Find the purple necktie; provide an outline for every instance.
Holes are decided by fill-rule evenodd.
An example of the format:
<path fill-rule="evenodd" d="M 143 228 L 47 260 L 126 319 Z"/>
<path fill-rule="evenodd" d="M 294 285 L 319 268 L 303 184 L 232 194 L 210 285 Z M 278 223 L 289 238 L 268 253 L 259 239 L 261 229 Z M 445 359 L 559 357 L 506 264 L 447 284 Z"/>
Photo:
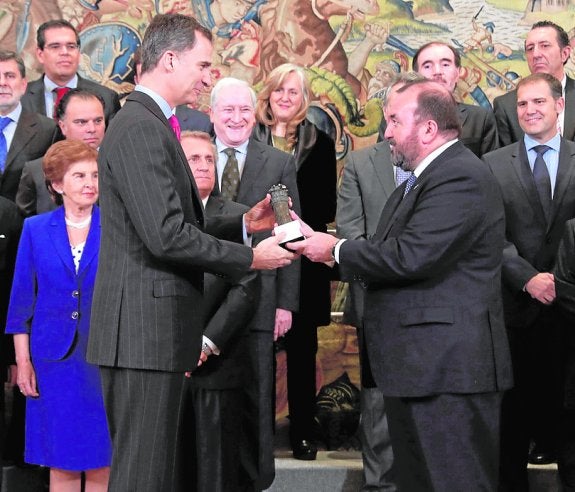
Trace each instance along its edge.
<path fill-rule="evenodd" d="M 181 129 L 178 118 L 174 115 L 172 115 L 168 120 L 173 131 L 177 138 L 179 142 L 180 141 L 181 135 Z"/>
<path fill-rule="evenodd" d="M 10 117 L 0 117 L 0 173 L 4 173 L 5 164 L 7 156 L 8 151 L 7 142 L 5 137 L 3 131 L 8 124 L 12 121 Z"/>

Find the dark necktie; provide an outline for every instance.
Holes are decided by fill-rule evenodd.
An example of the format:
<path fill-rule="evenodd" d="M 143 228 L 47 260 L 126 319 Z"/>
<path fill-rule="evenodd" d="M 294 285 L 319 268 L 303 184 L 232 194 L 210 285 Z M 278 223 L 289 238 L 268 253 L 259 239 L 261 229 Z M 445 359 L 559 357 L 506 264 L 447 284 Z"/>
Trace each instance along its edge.
<path fill-rule="evenodd" d="M 168 120 L 172 129 L 178 140 L 179 142 L 181 139 L 181 129 L 179 121 L 176 115 L 172 115 Z"/>
<path fill-rule="evenodd" d="M 223 151 L 228 157 L 222 176 L 221 193 L 224 198 L 230 200 L 235 200 L 236 197 L 240 179 L 238 164 L 236 156 L 236 152 L 234 148 L 225 148 Z"/>
<path fill-rule="evenodd" d="M 55 92 L 55 97 L 53 109 L 53 118 L 58 120 L 57 115 L 57 109 L 60 102 L 63 97 L 66 93 L 70 91 L 70 88 L 66 87 L 58 87 L 53 90 L 54 94 Z"/>
<path fill-rule="evenodd" d="M 0 117 L 0 172 L 3 173 L 4 171 L 8 150 L 7 141 L 4 135 L 3 131 L 6 127 L 12 120 L 8 117 Z"/>
<path fill-rule="evenodd" d="M 396 180 L 395 178 L 396 187 L 398 187 L 412 176 L 412 172 L 410 171 L 405 171 L 400 167 L 396 167 Z"/>
<path fill-rule="evenodd" d="M 413 186 L 417 178 L 415 175 L 415 174 L 412 173 L 407 180 L 406 185 L 403 196 L 404 197 L 409 193 Z"/>
<path fill-rule="evenodd" d="M 537 154 L 534 164 L 533 171 L 533 175 L 540 200 L 546 217 L 548 218 L 551 208 L 552 199 L 551 192 L 551 182 L 548 170 L 545 162 L 542 156 L 551 148 L 546 145 L 537 145 L 532 148 Z"/>

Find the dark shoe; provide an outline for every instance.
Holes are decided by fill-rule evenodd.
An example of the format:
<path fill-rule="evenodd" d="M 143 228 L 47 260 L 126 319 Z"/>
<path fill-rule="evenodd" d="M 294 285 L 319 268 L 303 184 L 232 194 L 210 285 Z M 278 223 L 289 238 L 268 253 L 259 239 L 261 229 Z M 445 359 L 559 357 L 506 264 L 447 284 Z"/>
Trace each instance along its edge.
<path fill-rule="evenodd" d="M 554 463 L 558 460 L 555 452 L 542 449 L 535 446 L 534 447 L 528 456 L 528 463 L 536 465 L 544 465 Z"/>
<path fill-rule="evenodd" d="M 293 456 L 295 459 L 302 460 L 310 461 L 316 459 L 317 452 L 317 448 L 315 444 L 310 441 L 303 439 L 305 440 L 300 440 L 292 444 Z"/>

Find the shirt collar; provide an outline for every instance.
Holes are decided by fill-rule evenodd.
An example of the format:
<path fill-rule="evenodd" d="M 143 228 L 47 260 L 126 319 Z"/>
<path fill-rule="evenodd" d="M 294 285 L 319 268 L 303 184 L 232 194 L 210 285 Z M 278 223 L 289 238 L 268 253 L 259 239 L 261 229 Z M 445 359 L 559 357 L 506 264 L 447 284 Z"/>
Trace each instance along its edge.
<path fill-rule="evenodd" d="M 20 102 L 19 102 L 15 109 L 9 113 L 2 117 L 9 117 L 13 122 L 18 123 L 20 117 L 22 112 L 22 107 Z"/>
<path fill-rule="evenodd" d="M 249 139 L 243 143 L 239 145 L 234 147 L 235 150 L 243 155 L 247 155 L 247 148 L 249 143 Z M 223 143 L 217 136 L 215 140 L 215 141 L 218 153 L 222 152 L 225 149 L 229 147 Z"/>
<path fill-rule="evenodd" d="M 547 141 L 542 144 L 537 141 L 526 134 L 524 136 L 524 143 L 527 150 L 531 150 L 534 146 L 541 145 L 546 145 L 557 152 L 559 152 L 561 140 L 561 137 L 559 133 L 556 133 L 554 137 Z"/>
<path fill-rule="evenodd" d="M 421 174 L 430 163 L 448 148 L 457 142 L 459 140 L 456 138 L 445 143 L 433 151 L 424 158 L 418 165 L 413 172 L 416 177 L 419 177 Z"/>
<path fill-rule="evenodd" d="M 162 112 L 166 119 L 169 119 L 173 114 L 173 110 L 165 99 L 157 93 L 151 89 L 137 84 L 134 90 L 144 93 L 153 99 L 160 108 Z"/>
<path fill-rule="evenodd" d="M 44 82 L 45 92 L 51 93 L 57 88 L 61 87 L 61 86 L 52 81 L 47 75 L 44 75 Z M 72 88 L 77 88 L 78 80 L 78 76 L 76 73 L 73 78 L 65 85 L 65 87 Z"/>

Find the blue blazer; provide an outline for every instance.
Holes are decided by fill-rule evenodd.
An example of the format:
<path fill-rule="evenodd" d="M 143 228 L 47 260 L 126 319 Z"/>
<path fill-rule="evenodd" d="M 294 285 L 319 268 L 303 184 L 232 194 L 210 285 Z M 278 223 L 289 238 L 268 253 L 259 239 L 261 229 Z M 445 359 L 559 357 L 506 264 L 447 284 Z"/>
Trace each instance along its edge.
<path fill-rule="evenodd" d="M 76 331 L 89 330 L 91 304 L 97 266 L 97 260 L 100 238 L 100 223 L 99 208 L 94 206 L 91 226 L 80 262 L 78 273 L 76 273 L 66 229 L 63 206 L 51 212 L 26 219 L 19 246 L 7 320 L 6 333 L 17 334 L 26 333 L 30 334 L 31 357 L 49 360 L 58 360 L 64 358 L 73 347 Z"/>

